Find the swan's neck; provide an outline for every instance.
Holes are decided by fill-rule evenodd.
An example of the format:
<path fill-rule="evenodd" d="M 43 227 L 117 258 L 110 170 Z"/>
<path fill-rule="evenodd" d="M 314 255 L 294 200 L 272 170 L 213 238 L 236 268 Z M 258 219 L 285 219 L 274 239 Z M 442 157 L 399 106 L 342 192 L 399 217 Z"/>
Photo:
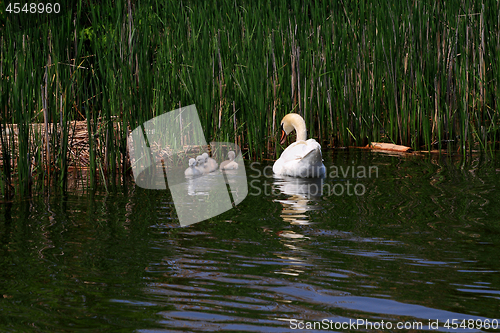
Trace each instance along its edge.
<path fill-rule="evenodd" d="M 306 141 L 307 139 L 307 131 L 305 125 L 305 123 L 302 123 L 297 126 L 294 126 L 296 130 L 297 134 L 296 141 Z"/>
<path fill-rule="evenodd" d="M 304 119 L 299 115 L 295 113 L 292 113 L 285 116 L 282 121 L 282 127 L 287 135 L 295 129 L 297 133 L 296 141 L 307 141 L 307 134 L 306 125 Z"/>
<path fill-rule="evenodd" d="M 306 141 L 307 139 L 307 131 L 305 122 L 302 117 L 301 118 L 299 115 L 295 115 L 291 117 L 291 124 L 296 131 L 297 134 L 296 141 Z"/>

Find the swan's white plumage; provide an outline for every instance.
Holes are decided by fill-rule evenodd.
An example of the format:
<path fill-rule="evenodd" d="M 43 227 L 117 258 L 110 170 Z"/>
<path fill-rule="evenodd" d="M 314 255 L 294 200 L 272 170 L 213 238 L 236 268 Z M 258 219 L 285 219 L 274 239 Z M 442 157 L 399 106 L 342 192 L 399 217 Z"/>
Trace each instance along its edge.
<path fill-rule="evenodd" d="M 205 174 L 209 172 L 207 167 L 205 164 L 205 158 L 201 155 L 200 155 L 196 157 L 196 164 L 197 162 L 196 169 L 198 170 L 203 174 Z"/>
<path fill-rule="evenodd" d="M 197 161 L 193 158 L 192 157 L 189 161 L 189 166 L 185 171 L 185 176 L 199 176 L 203 174 L 203 172 L 196 168 Z"/>
<path fill-rule="evenodd" d="M 218 164 L 214 159 L 210 158 L 208 154 L 206 153 L 204 153 L 200 156 L 204 157 L 205 164 L 205 168 L 206 172 L 212 172 L 218 169 Z"/>
<path fill-rule="evenodd" d="M 235 153 L 234 151 L 230 151 L 229 150 L 228 155 L 229 160 L 228 160 L 221 162 L 220 166 L 220 170 L 234 170 L 238 169 L 238 163 L 234 161 L 235 157 Z"/>
<path fill-rule="evenodd" d="M 285 116 L 281 122 L 282 130 L 282 141 L 284 141 L 285 136 L 295 129 L 297 132 L 297 141 L 288 146 L 273 166 L 273 170 L 274 174 L 305 178 L 319 178 L 324 177 L 326 173 L 326 169 L 323 163 L 320 143 L 313 139 L 305 140 L 307 136 L 307 132 L 305 128 L 305 123 L 302 117 L 294 112 Z"/>

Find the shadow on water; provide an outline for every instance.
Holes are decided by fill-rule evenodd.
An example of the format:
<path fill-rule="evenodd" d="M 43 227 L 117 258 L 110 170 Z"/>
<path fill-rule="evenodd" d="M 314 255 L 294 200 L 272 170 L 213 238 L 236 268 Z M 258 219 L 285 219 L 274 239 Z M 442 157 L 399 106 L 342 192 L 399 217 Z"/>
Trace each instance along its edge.
<path fill-rule="evenodd" d="M 249 195 L 233 209 L 209 220 L 180 228 L 169 191 L 144 190 L 131 184 L 111 192 L 77 193 L 3 204 L 0 208 L 0 279 L 2 320 L 0 326 L 5 331 L 69 331 L 90 330 L 159 332 L 223 330 L 227 331 L 292 332 L 303 326 L 310 333 L 327 327 L 333 331 L 355 331 L 366 327 L 341 326 L 357 320 L 374 323 L 398 323 L 415 324 L 414 331 L 426 330 L 437 320 L 440 330 L 446 330 L 446 320 L 497 319 L 500 312 L 500 280 L 498 272 L 500 190 L 495 186 L 500 180 L 498 160 L 485 161 L 479 157 L 467 166 L 459 160 L 393 156 L 356 151 L 326 151 L 324 157 L 329 173 L 323 181 L 275 177 L 267 171 L 269 165 L 248 165 Z M 196 188 L 190 193 L 204 195 L 204 190 Z"/>

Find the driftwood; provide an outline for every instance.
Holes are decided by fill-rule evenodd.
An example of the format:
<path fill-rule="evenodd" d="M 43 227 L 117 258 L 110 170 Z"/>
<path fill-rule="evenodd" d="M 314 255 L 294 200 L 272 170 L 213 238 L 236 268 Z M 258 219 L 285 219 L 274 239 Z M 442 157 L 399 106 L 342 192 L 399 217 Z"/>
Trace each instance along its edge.
<path fill-rule="evenodd" d="M 382 143 L 372 142 L 372 143 L 366 146 L 366 148 L 374 150 L 379 150 L 393 152 L 405 153 L 409 153 L 413 151 L 410 147 L 399 145 L 392 144 L 388 143 Z"/>

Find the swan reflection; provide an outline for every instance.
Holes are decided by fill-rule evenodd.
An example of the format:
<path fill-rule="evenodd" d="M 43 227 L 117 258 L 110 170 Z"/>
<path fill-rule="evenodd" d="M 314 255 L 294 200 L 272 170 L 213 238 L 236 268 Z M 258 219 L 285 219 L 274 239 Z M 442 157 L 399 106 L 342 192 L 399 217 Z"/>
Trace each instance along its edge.
<path fill-rule="evenodd" d="M 210 188 L 216 184 L 218 179 L 212 175 L 205 175 L 200 177 L 190 177 L 186 179 L 187 192 L 189 196 L 208 196 L 210 192 Z"/>
<path fill-rule="evenodd" d="M 306 213 L 307 211 L 321 209 L 316 205 L 309 205 L 310 201 L 314 201 L 320 198 L 323 193 L 323 178 L 299 178 L 284 176 L 274 175 L 274 188 L 278 189 L 282 193 L 290 196 L 286 199 L 282 200 L 275 200 L 276 202 L 280 202 L 283 206 L 282 214 L 280 216 L 286 221 L 292 224 L 296 224 L 300 225 L 311 224 L 309 217 Z"/>

